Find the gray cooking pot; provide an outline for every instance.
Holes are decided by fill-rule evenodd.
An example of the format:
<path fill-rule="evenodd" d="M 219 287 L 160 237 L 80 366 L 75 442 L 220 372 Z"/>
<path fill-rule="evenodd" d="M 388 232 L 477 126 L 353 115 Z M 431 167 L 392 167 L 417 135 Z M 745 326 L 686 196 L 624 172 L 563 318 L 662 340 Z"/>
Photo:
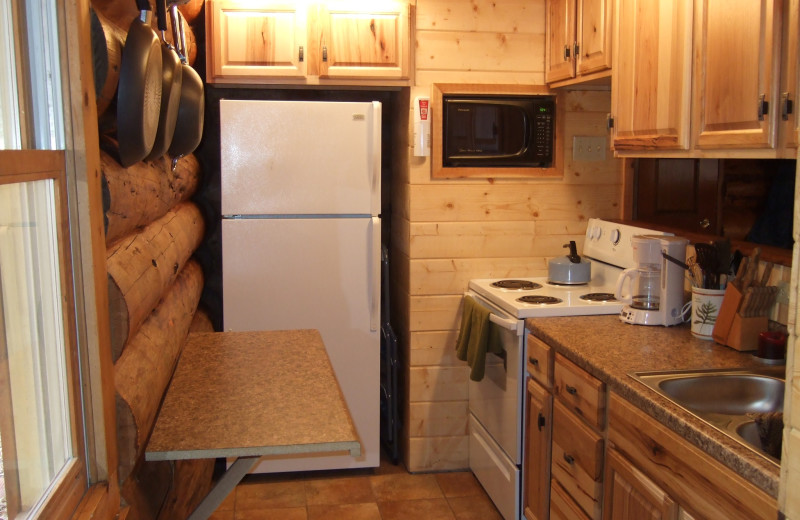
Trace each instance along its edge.
<path fill-rule="evenodd" d="M 551 259 L 548 264 L 548 282 L 556 284 L 568 284 L 568 285 L 589 283 L 591 276 L 591 262 L 580 257 L 577 253 L 575 240 L 563 245 L 571 250 L 569 255 Z"/>

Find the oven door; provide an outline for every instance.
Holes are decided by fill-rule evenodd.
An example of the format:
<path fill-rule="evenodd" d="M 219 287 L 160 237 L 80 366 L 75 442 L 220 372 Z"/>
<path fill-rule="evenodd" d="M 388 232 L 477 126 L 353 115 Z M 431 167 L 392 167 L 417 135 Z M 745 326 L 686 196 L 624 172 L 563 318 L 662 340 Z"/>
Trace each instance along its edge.
<path fill-rule="evenodd" d="M 479 295 L 471 292 L 469 294 L 478 302 L 490 310 L 491 325 L 500 329 L 504 351 L 502 355 L 487 354 L 485 376 L 479 381 L 469 381 L 469 407 L 471 415 L 479 422 L 515 465 L 522 464 L 522 432 L 524 401 L 524 321 L 510 316 Z"/>

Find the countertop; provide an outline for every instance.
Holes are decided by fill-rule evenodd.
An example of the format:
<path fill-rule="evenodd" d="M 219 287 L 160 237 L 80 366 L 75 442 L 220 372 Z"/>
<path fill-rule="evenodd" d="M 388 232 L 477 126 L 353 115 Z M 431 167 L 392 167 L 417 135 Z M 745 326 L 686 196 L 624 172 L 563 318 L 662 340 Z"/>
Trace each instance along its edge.
<path fill-rule="evenodd" d="M 614 391 L 775 498 L 778 493 L 780 468 L 775 463 L 753 452 L 629 376 L 631 372 L 663 370 L 761 367 L 766 366 L 749 353 L 740 352 L 713 342 L 696 339 L 691 334 L 688 324 L 672 327 L 629 325 L 620 321 L 616 315 L 534 318 L 526 320 L 526 326 L 532 334 L 550 345 L 553 349 L 606 384 L 609 391 Z"/>
<path fill-rule="evenodd" d="M 189 335 L 160 411 L 146 450 L 146 460 L 166 460 L 348 451 L 354 456 L 360 455 L 361 445 L 319 332 L 309 329 L 280 331 L 196 333 Z"/>

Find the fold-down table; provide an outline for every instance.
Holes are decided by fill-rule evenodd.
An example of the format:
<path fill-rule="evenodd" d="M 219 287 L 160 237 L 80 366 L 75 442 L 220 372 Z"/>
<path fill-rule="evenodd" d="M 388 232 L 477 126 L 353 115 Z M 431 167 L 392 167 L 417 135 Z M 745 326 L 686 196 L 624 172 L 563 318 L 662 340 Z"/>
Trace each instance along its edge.
<path fill-rule="evenodd" d="M 226 457 L 237 458 L 189 518 L 193 520 L 207 518 L 249 470 L 254 467 L 262 455 L 273 455 L 346 451 L 358 457 L 362 448 L 319 332 L 315 330 L 277 331 L 195 333 L 189 335 L 167 391 L 146 450 L 145 459 L 151 461 Z"/>

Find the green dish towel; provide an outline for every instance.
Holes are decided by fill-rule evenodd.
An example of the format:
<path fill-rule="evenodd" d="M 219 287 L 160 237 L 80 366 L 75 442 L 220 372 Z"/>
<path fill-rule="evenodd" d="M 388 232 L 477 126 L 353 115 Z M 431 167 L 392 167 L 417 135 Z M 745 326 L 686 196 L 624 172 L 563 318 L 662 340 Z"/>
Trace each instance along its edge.
<path fill-rule="evenodd" d="M 465 295 L 463 303 L 462 320 L 459 334 L 456 344 L 456 355 L 459 360 L 466 361 L 470 369 L 470 380 L 479 381 L 484 377 L 486 357 L 487 352 L 502 354 L 503 350 L 498 328 L 489 321 L 490 311 L 478 303 L 471 296 Z"/>

